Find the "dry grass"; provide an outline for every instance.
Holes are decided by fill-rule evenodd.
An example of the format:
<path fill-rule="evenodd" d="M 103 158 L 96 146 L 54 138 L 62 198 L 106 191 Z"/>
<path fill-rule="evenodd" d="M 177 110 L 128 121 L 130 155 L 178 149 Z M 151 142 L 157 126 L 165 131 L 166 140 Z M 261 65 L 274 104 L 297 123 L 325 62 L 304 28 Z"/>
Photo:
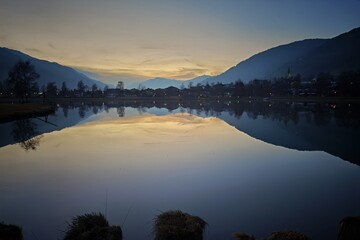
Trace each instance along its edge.
<path fill-rule="evenodd" d="M 22 229 L 19 227 L 15 225 L 8 225 L 0 222 L 0 239 L 3 240 L 22 240 L 23 238 Z"/>
<path fill-rule="evenodd" d="M 360 216 L 356 217 L 348 217 L 341 220 L 339 229 L 338 238 L 340 240 L 359 240 L 360 238 Z"/>
<path fill-rule="evenodd" d="M 205 228 L 207 224 L 204 220 L 199 217 L 190 215 L 186 213 L 179 211 L 169 211 L 158 215 L 155 221 L 155 240 L 203 240 L 203 233 Z"/>
<path fill-rule="evenodd" d="M 278 232 L 274 232 L 265 240 L 310 240 L 310 238 L 309 238 L 303 234 L 298 232 L 292 231 L 280 231 Z"/>
<path fill-rule="evenodd" d="M 255 237 L 253 236 L 248 235 L 244 233 L 235 233 L 233 236 L 238 240 L 255 240 Z"/>
<path fill-rule="evenodd" d="M 122 240 L 122 229 L 118 226 L 110 226 L 104 215 L 100 213 L 99 214 L 94 213 L 88 214 L 77 216 L 72 219 L 72 223 L 68 224 L 68 229 L 65 235 L 64 240 Z"/>

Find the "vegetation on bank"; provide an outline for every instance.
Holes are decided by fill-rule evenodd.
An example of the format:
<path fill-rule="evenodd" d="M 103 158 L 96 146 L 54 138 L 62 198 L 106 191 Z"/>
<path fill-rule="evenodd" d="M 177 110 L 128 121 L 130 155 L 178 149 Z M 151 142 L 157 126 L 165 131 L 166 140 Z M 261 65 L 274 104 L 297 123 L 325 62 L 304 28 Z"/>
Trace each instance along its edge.
<path fill-rule="evenodd" d="M 169 211 L 161 214 L 156 217 L 154 229 L 155 239 L 156 240 L 202 240 L 204 231 L 207 224 L 204 220 L 199 217 L 190 215 L 191 214 L 184 213 L 180 211 Z"/>
<path fill-rule="evenodd" d="M 15 225 L 9 224 L 7 224 L 0 222 L 0 239 L 3 240 L 21 240 L 23 239 L 23 235 L 22 230 L 21 228 Z"/>
<path fill-rule="evenodd" d="M 107 220 L 104 215 L 100 213 L 96 214 L 97 213 L 91 213 L 93 214 L 88 214 L 77 216 L 73 218 L 70 224 L 68 224 L 68 228 L 65 234 L 64 240 L 123 240 L 122 231 L 120 226 L 110 226 Z"/>
<path fill-rule="evenodd" d="M 154 225 L 154 240 L 202 240 L 204 231 L 207 224 L 204 220 L 199 217 L 188 214 L 181 211 L 168 211 L 158 215 L 155 220 Z M 81 215 L 74 217 L 65 230 L 64 240 L 123 240 L 123 235 L 122 230 L 120 226 L 110 226 L 104 215 L 100 213 L 93 213 Z M 360 216 L 358 217 L 348 217 L 343 219 L 340 223 L 337 240 L 356 240 L 360 239 Z M 23 240 L 22 230 L 19 226 L 5 224 L 0 222 L 0 240 Z M 303 234 L 295 231 L 277 231 L 272 233 L 263 240 L 310 240 L 310 238 Z M 244 233 L 234 233 L 233 237 L 238 240 L 255 240 L 255 237 Z"/>

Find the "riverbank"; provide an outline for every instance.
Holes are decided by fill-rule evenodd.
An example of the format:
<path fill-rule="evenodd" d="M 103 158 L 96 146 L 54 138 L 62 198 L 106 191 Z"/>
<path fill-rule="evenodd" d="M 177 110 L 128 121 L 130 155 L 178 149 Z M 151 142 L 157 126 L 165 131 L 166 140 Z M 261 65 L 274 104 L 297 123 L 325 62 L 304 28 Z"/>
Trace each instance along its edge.
<path fill-rule="evenodd" d="M 36 98 L 30 99 L 30 102 L 40 104 L 45 101 L 47 104 L 67 102 L 138 102 L 136 101 L 143 102 L 164 101 L 181 102 L 196 101 L 205 102 L 220 101 L 225 102 L 232 101 L 247 102 L 251 101 L 264 102 L 328 102 L 360 102 L 360 97 L 332 97 L 310 96 L 283 96 L 261 97 L 253 97 L 249 96 L 239 97 L 220 97 L 216 96 L 212 97 L 194 97 L 196 98 L 176 96 L 158 97 L 129 96 L 128 96 L 122 97 L 49 97 L 45 99 L 40 98 Z M 0 98 L 0 104 L 7 103 L 14 103 L 19 102 L 19 99 L 15 98 Z"/>
<path fill-rule="evenodd" d="M 0 103 L 0 122 L 6 122 L 20 119 L 27 118 L 34 116 L 43 116 L 51 114 L 55 112 L 55 108 L 53 106 L 49 105 L 45 105 L 37 103 L 26 103 L 22 104 L 18 103 Z"/>

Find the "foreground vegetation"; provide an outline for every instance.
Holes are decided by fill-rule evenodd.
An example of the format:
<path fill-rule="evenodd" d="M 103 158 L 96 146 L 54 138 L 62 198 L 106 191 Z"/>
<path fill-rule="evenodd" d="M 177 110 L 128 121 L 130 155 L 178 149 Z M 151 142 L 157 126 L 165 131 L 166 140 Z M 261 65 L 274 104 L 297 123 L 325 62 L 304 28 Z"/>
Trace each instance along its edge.
<path fill-rule="evenodd" d="M 106 218 L 101 213 L 97 214 L 93 213 L 94 214 L 87 214 L 78 216 L 73 218 L 70 224 L 68 224 L 68 228 L 65 234 L 64 240 L 91 240 L 89 239 L 98 240 L 123 240 L 122 231 L 119 226 L 110 226 Z"/>
<path fill-rule="evenodd" d="M 154 240 L 202 240 L 204 231 L 207 224 L 204 220 L 199 217 L 195 216 L 179 211 L 170 211 L 159 214 L 156 218 L 154 224 Z M 123 240 L 123 235 L 122 230 L 120 226 L 110 226 L 103 214 L 99 213 L 94 213 L 90 214 L 86 214 L 74 217 L 67 227 L 63 240 Z M 338 240 L 356 240 L 360 239 L 360 216 L 358 217 L 349 217 L 341 220 L 338 235 Z M 23 240 L 22 229 L 17 226 L 0 223 L 0 240 Z M 303 234 L 295 231 L 278 231 L 272 233 L 263 240 L 310 240 L 310 238 Z M 255 237 L 244 233 L 234 233 L 233 237 L 238 240 L 255 240 Z"/>

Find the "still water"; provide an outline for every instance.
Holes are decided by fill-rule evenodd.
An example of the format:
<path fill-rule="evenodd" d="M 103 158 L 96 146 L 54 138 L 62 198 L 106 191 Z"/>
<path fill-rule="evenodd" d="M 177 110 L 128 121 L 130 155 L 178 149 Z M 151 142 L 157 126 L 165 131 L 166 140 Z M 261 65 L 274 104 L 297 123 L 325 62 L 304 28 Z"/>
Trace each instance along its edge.
<path fill-rule="evenodd" d="M 61 239 L 66 228 L 66 222 L 76 215 L 92 212 L 104 212 L 112 225 L 121 225 L 125 239 L 153 239 L 153 225 L 155 216 L 163 211 L 178 209 L 201 217 L 209 224 L 205 234 L 205 240 L 231 239 L 234 232 L 245 232 L 261 239 L 276 230 L 296 230 L 304 233 L 313 239 L 336 239 L 338 224 L 343 217 L 360 215 L 360 122 L 358 105 L 351 104 L 238 103 L 155 103 L 95 103 L 59 104 L 55 114 L 46 118 L 42 117 L 16 121 L 0 125 L 0 221 L 22 226 L 25 239 Z"/>

